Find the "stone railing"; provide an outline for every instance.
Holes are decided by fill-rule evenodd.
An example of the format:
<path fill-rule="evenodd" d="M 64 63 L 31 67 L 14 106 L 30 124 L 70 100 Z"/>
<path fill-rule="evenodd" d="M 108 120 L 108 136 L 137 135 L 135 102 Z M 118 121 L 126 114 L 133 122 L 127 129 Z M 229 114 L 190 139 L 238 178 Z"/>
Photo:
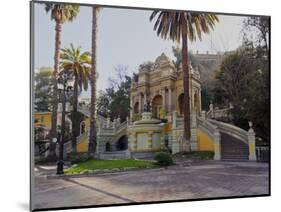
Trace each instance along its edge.
<path fill-rule="evenodd" d="M 230 111 L 233 107 L 230 103 L 230 106 L 226 108 L 222 108 L 220 109 L 216 107 L 214 108 L 213 104 L 211 104 L 209 105 L 209 109 L 206 113 L 206 117 L 208 118 L 215 119 L 230 118 Z"/>
<path fill-rule="evenodd" d="M 209 136 L 214 142 L 214 160 L 220 160 L 221 158 L 221 135 L 219 130 L 217 126 L 216 126 L 207 119 L 204 118 L 206 117 L 197 117 L 198 128 L 205 132 L 205 133 L 209 135 Z"/>
<path fill-rule="evenodd" d="M 269 162 L 270 158 L 270 152 L 269 154 L 270 148 L 267 146 L 258 146 L 260 147 L 256 147 L 256 151 L 257 161 L 262 162 Z"/>
<path fill-rule="evenodd" d="M 210 119 L 208 119 L 209 122 L 218 127 L 219 131 L 222 132 L 223 132 L 237 138 L 238 139 L 242 141 L 247 144 L 248 144 L 248 132 L 243 129 L 240 128 L 230 124 L 214 120 Z"/>

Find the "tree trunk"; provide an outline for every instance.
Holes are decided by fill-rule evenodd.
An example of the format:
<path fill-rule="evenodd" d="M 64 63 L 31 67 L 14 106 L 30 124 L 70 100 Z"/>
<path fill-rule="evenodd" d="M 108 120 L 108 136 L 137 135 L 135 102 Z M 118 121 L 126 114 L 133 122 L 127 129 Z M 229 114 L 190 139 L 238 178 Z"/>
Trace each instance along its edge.
<path fill-rule="evenodd" d="M 61 34 L 62 24 L 58 21 L 56 21 L 55 32 L 55 46 L 54 65 L 54 69 L 52 75 L 53 92 L 52 103 L 52 118 L 51 123 L 50 150 L 49 156 L 53 158 L 56 157 L 56 144 L 53 143 L 52 139 L 57 137 L 57 119 L 58 99 L 58 94 L 57 79 L 57 75 L 59 71 L 59 54 L 61 42 Z"/>
<path fill-rule="evenodd" d="M 92 43 L 91 72 L 91 102 L 90 121 L 90 133 L 89 137 L 88 156 L 89 158 L 93 158 L 96 150 L 97 141 L 96 130 L 96 40 L 97 20 L 97 9 L 94 5 L 92 8 Z"/>
<path fill-rule="evenodd" d="M 189 61 L 188 57 L 187 30 L 187 25 L 185 20 L 183 21 L 182 34 L 182 60 L 183 78 L 184 98 L 184 103 L 183 107 L 184 111 L 184 131 L 183 136 L 184 142 L 187 142 L 187 151 L 190 151 L 190 99 L 189 95 L 190 91 L 190 84 Z"/>
<path fill-rule="evenodd" d="M 78 98 L 78 80 L 76 75 L 75 78 L 74 84 L 73 97 L 73 103 L 72 120 L 72 152 L 75 153 L 76 153 L 77 149 L 77 117 Z"/>

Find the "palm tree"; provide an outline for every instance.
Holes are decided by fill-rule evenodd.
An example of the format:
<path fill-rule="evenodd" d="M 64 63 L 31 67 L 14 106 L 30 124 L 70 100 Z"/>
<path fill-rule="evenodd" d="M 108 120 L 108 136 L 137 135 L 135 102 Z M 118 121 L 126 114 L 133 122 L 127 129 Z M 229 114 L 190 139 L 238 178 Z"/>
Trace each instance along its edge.
<path fill-rule="evenodd" d="M 174 41 L 180 42 L 182 39 L 182 62 L 183 76 L 184 98 L 184 102 L 189 104 L 184 104 L 184 131 L 183 138 L 186 143 L 188 147 L 188 151 L 190 151 L 190 145 L 189 141 L 191 132 L 190 131 L 190 106 L 189 102 L 190 82 L 190 74 L 188 56 L 188 37 L 190 41 L 195 41 L 197 37 L 201 40 L 202 38 L 202 33 L 209 33 L 211 28 L 212 30 L 215 25 L 219 20 L 217 15 L 213 14 L 197 12 L 170 12 L 158 10 L 154 10 L 150 16 L 150 22 L 157 16 L 156 21 L 154 25 L 154 30 L 157 31 L 157 35 L 162 37 L 164 39 L 170 38 Z"/>
<path fill-rule="evenodd" d="M 50 139 L 58 137 L 57 136 L 57 114 L 58 102 L 57 81 L 57 76 L 59 69 L 59 54 L 61 42 L 61 36 L 62 24 L 66 22 L 67 21 L 71 21 L 76 17 L 79 12 L 79 5 L 63 4 L 48 3 L 50 2 L 46 3 L 45 4 L 45 9 L 47 13 L 50 12 L 51 14 L 51 20 L 55 20 L 55 43 L 54 64 L 54 70 L 52 76 L 53 91 L 52 100 L 52 113 L 51 130 L 51 134 Z M 55 145 L 51 145 L 50 150 L 50 155 L 51 157 L 55 157 Z"/>
<path fill-rule="evenodd" d="M 92 52 L 91 59 L 91 75 L 90 79 L 91 85 L 91 99 L 90 120 L 90 131 L 88 149 L 88 156 L 89 158 L 93 158 L 96 150 L 97 141 L 96 130 L 96 80 L 97 76 L 96 67 L 96 47 L 97 27 L 97 15 L 98 13 L 101 8 L 93 5 L 92 10 L 92 39 L 91 54 Z"/>
<path fill-rule="evenodd" d="M 82 48 L 75 48 L 72 43 L 70 47 L 71 48 L 65 48 L 61 49 L 60 56 L 61 61 L 60 62 L 61 70 L 64 71 L 71 72 L 72 75 L 74 79 L 74 84 L 72 104 L 73 105 L 72 118 L 72 152 L 76 153 L 77 138 L 78 134 L 77 133 L 77 119 L 78 97 L 78 87 L 80 88 L 80 92 L 84 87 L 84 91 L 88 89 L 88 84 L 90 76 L 90 69 L 91 61 L 90 54 L 89 52 L 85 52 L 81 53 L 80 50 Z"/>

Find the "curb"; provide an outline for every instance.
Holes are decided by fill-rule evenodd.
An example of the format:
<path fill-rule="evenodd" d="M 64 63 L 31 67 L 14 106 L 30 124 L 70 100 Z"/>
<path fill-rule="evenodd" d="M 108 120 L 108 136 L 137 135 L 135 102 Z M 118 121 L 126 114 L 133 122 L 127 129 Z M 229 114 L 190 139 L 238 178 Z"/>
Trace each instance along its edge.
<path fill-rule="evenodd" d="M 95 171 L 92 173 L 75 174 L 71 174 L 55 175 L 56 174 L 50 175 L 46 175 L 46 178 L 49 179 L 57 179 L 74 178 L 86 177 L 97 176 L 101 176 L 115 174 L 120 173 L 124 173 L 132 171 L 150 170 L 164 170 L 169 168 L 161 167 L 152 167 L 150 168 L 132 168 L 117 170 L 103 170 Z"/>

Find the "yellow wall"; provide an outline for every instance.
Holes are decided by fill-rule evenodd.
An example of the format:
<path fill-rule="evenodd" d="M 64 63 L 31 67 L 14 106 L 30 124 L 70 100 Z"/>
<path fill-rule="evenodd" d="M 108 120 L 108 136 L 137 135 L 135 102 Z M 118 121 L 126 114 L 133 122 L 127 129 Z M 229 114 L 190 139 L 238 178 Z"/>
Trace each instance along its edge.
<path fill-rule="evenodd" d="M 170 132 L 172 129 L 172 124 L 170 123 L 166 123 L 164 127 L 164 132 Z"/>
<path fill-rule="evenodd" d="M 88 152 L 88 137 L 86 137 L 86 138 L 82 140 L 78 145 L 77 143 L 77 152 Z"/>
<path fill-rule="evenodd" d="M 35 113 L 34 116 L 35 126 L 44 126 L 49 128 L 50 130 L 51 126 L 51 114 L 53 113 L 49 112 L 42 112 L 40 113 Z"/>
<path fill-rule="evenodd" d="M 197 132 L 198 146 L 198 150 L 201 151 L 214 151 L 214 142 L 207 134 L 202 131 L 203 130 L 198 129 Z"/>

